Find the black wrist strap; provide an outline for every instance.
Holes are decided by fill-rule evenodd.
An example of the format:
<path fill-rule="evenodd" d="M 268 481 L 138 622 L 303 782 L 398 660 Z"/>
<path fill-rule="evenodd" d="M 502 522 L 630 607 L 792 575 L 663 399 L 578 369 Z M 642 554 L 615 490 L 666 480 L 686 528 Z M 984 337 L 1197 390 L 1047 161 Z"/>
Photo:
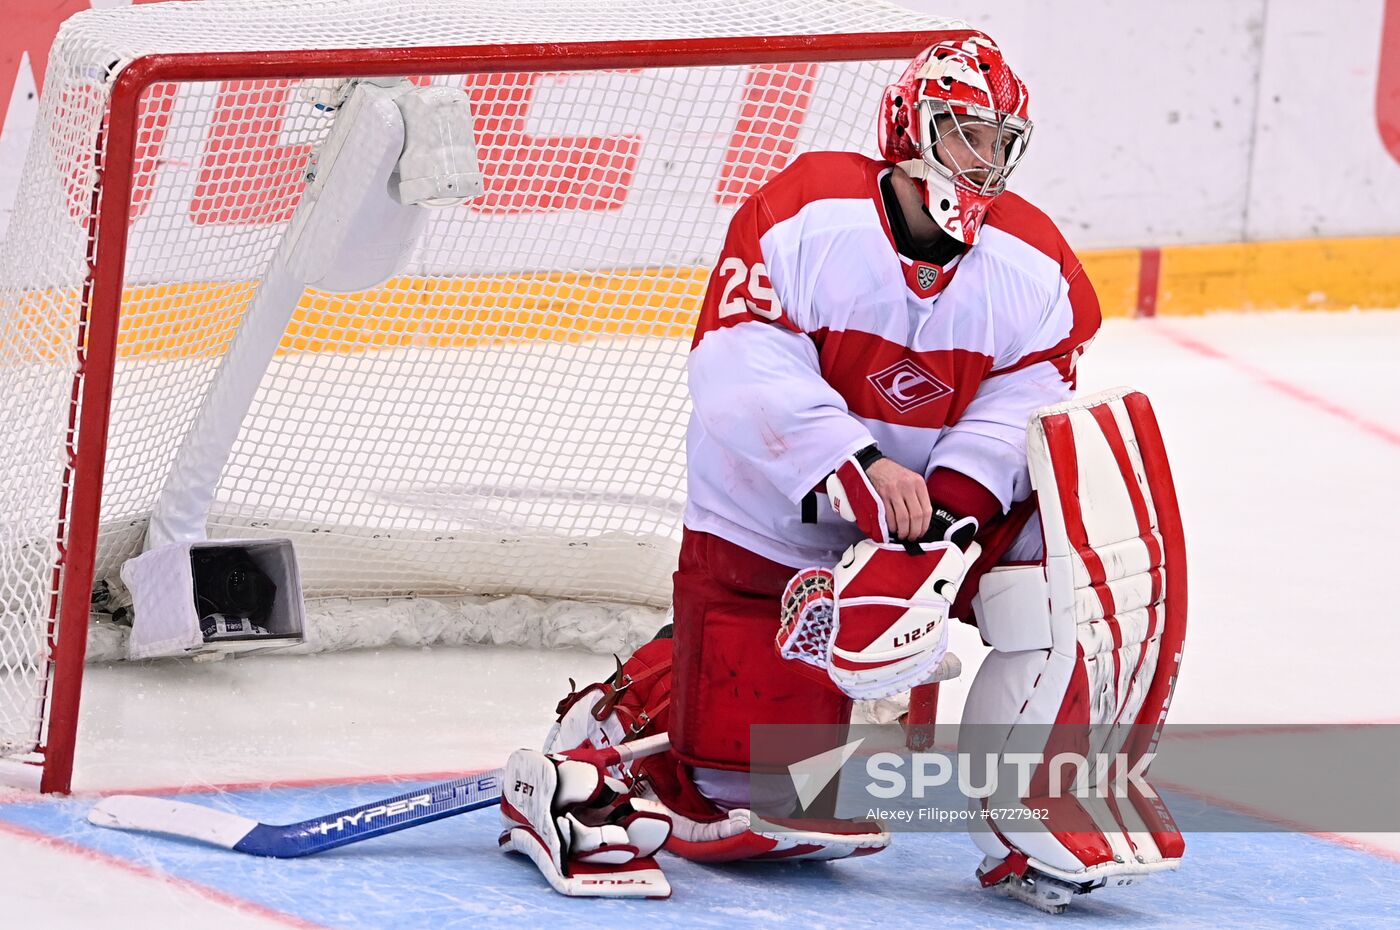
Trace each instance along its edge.
<path fill-rule="evenodd" d="M 884 454 L 880 451 L 877 445 L 872 444 L 856 452 L 853 456 L 862 469 L 866 470 L 877 461 L 884 458 Z"/>

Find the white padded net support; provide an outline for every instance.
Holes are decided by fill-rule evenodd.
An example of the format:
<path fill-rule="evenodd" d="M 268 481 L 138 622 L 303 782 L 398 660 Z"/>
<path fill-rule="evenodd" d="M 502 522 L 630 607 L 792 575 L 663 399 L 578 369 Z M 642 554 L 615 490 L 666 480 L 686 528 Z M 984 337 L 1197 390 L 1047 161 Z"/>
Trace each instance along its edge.
<path fill-rule="evenodd" d="M 360 598 L 507 595 L 607 600 L 659 609 L 667 604 L 684 500 L 685 357 L 707 270 L 740 199 L 802 150 L 841 149 L 873 153 L 877 96 L 900 62 L 867 62 L 436 76 L 469 91 L 488 192 L 472 205 L 437 212 L 405 271 L 369 293 L 304 297 L 223 472 L 209 529 L 211 537 L 289 536 L 296 544 L 308 597 Z M 871 0 L 449 2 L 208 0 L 94 11 L 69 20 L 53 47 L 38 122 L 0 261 L 0 755 L 28 752 L 38 744 L 65 541 L 64 488 L 87 479 L 69 469 L 95 158 L 113 77 L 135 57 L 158 52 L 379 48 L 930 30 L 941 22 Z M 147 515 L 188 425 L 296 203 L 308 158 L 333 119 L 303 100 L 298 80 L 267 79 L 152 86 L 142 99 L 95 578 L 111 577 L 142 545 Z"/>

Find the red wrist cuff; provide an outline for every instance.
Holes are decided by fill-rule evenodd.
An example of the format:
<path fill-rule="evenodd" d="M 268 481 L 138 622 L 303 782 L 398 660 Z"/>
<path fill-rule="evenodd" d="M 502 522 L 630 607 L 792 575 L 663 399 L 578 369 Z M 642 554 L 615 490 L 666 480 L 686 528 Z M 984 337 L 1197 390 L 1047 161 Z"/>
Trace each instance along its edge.
<path fill-rule="evenodd" d="M 959 472 L 944 468 L 937 468 L 927 480 L 930 498 L 936 506 L 940 505 L 958 515 L 974 517 L 980 526 L 984 526 L 994 517 L 1002 512 L 1001 503 L 993 493 L 978 481 Z"/>

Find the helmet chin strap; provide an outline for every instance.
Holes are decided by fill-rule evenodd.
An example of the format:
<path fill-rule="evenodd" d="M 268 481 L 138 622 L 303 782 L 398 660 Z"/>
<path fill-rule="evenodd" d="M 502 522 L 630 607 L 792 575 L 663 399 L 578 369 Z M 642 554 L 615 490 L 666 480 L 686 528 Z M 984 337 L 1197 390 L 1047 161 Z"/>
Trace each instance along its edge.
<path fill-rule="evenodd" d="M 928 169 L 927 164 L 920 159 L 899 162 L 896 166 L 901 169 L 914 181 L 916 186 L 920 191 L 920 208 L 923 213 L 932 220 L 933 218 L 928 205 L 928 193 L 926 180 Z"/>
<path fill-rule="evenodd" d="M 911 178 L 922 181 L 926 179 L 929 173 L 930 167 L 922 158 L 904 161 L 898 163 L 898 167 L 905 171 Z"/>
<path fill-rule="evenodd" d="M 921 158 L 901 162 L 897 164 L 906 174 L 917 182 L 924 191 L 926 200 L 933 190 L 951 198 L 956 196 L 955 186 L 951 180 L 937 171 Z"/>

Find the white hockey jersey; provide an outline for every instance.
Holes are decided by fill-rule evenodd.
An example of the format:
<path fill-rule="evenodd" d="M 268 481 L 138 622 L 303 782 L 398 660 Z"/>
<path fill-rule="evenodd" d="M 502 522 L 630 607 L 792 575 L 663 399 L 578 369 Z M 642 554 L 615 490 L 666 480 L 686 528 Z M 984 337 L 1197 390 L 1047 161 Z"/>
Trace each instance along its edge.
<path fill-rule="evenodd" d="M 1030 495 L 1024 433 L 1032 410 L 1067 399 L 1073 391 L 1075 362 L 1101 322 L 1097 298 L 1078 261 L 1049 217 L 1010 191 L 993 201 L 976 246 L 943 270 L 915 261 L 897 252 L 879 183 L 892 166 L 853 153 L 805 154 L 746 201 L 730 223 L 725 246 L 711 276 L 688 363 L 693 411 L 687 434 L 688 496 L 685 524 L 792 567 L 832 563 L 861 533 L 833 512 L 824 493 L 818 493 L 817 522 L 803 523 L 801 501 L 847 456 L 875 442 L 886 456 L 926 476 L 941 466 L 980 481 L 1005 507 Z"/>

